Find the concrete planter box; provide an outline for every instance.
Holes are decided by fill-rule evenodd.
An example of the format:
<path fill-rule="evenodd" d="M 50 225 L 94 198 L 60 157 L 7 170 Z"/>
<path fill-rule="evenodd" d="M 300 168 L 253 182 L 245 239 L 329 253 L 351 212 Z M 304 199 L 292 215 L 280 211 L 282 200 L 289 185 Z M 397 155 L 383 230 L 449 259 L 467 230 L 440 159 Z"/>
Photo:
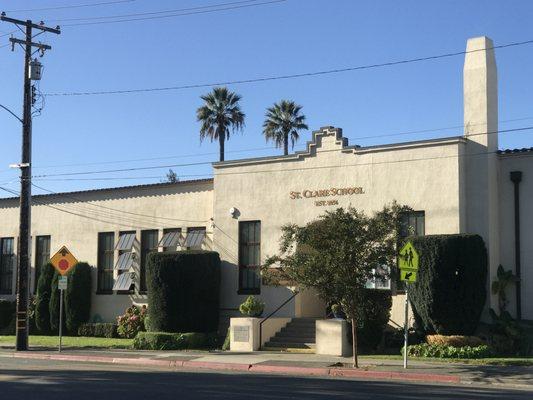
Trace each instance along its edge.
<path fill-rule="evenodd" d="M 325 320 L 316 320 L 316 354 L 348 357 L 352 355 L 352 347 L 348 340 L 348 324 L 346 320 L 340 319 L 329 319 Z"/>
<path fill-rule="evenodd" d="M 258 318 L 245 317 L 241 318 L 230 318 L 230 351 L 240 351 L 249 352 L 258 350 L 267 342 L 291 320 L 291 318 L 271 318 L 265 321 L 262 326 L 262 332 L 261 343 L 259 336 L 260 323 L 264 318 Z"/>

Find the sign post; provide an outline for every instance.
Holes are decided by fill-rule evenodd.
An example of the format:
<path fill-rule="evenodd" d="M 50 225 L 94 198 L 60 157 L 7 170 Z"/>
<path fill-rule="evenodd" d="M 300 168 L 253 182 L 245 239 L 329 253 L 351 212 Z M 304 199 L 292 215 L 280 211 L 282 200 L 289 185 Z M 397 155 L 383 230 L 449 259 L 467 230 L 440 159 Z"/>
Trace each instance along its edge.
<path fill-rule="evenodd" d="M 59 353 L 62 349 L 62 337 L 63 317 L 63 313 L 64 291 L 67 289 L 68 281 L 67 273 L 77 264 L 77 260 L 64 245 L 51 259 L 50 261 L 59 273 L 60 275 L 58 282 L 58 288 L 60 291 L 60 304 L 59 327 Z"/>
<path fill-rule="evenodd" d="M 416 282 L 419 264 L 419 255 L 412 243 L 409 241 L 400 250 L 398 259 L 399 261 L 400 275 L 400 279 L 406 282 L 405 312 L 404 333 L 404 352 L 403 363 L 404 369 L 407 369 L 408 363 L 407 351 L 408 347 L 408 340 L 409 326 L 408 322 L 409 304 L 409 287 L 411 282 Z"/>

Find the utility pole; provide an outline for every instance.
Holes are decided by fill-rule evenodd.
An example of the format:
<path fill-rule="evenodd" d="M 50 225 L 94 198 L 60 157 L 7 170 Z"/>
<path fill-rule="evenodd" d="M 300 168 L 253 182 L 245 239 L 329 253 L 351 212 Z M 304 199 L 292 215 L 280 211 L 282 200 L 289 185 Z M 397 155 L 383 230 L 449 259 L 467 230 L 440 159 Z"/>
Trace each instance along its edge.
<path fill-rule="evenodd" d="M 33 42 L 32 28 L 40 31 L 36 36 L 45 32 L 60 34 L 59 27 L 54 28 L 46 27 L 43 22 L 35 24 L 30 20 L 25 21 L 9 18 L 2 12 L 0 20 L 14 24 L 25 34 L 25 40 L 10 38 L 13 51 L 16 43 L 25 49 L 24 68 L 24 84 L 22 130 L 22 158 L 20 166 L 21 172 L 20 215 L 17 266 L 16 301 L 16 351 L 23 351 L 28 350 L 28 335 L 29 331 L 28 314 L 30 261 L 31 209 L 31 147 L 32 125 L 32 94 L 31 79 L 40 79 L 40 63 L 31 61 L 34 51 L 39 52 L 42 58 L 46 49 L 50 51 L 51 47 L 45 44 Z M 29 70 L 32 63 L 37 70 Z"/>

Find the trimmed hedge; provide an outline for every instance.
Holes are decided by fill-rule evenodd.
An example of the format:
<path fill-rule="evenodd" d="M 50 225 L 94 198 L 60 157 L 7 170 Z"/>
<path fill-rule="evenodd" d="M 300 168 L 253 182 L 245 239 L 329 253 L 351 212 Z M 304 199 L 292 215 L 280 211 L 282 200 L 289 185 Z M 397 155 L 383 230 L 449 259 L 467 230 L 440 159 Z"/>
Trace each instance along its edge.
<path fill-rule="evenodd" d="M 91 303 L 91 291 L 92 285 L 91 266 L 83 261 L 76 264 L 68 275 L 68 286 L 64 293 L 65 319 L 65 326 L 70 334 L 76 334 L 80 325 L 88 321 L 90 317 Z"/>
<path fill-rule="evenodd" d="M 114 338 L 118 337 L 117 330 L 117 325 L 113 323 L 86 323 L 80 325 L 77 332 L 79 336 L 92 337 L 97 337 Z"/>
<path fill-rule="evenodd" d="M 51 332 L 50 321 L 50 315 L 49 306 L 51 294 L 51 286 L 55 270 L 51 263 L 49 263 L 42 267 L 37 285 L 36 297 L 35 320 L 35 324 L 39 332 L 46 334 Z"/>
<path fill-rule="evenodd" d="M 438 335 L 428 335 L 426 338 L 426 342 L 431 345 L 442 345 L 454 347 L 464 347 L 466 346 L 475 347 L 487 344 L 484 340 L 476 336 L 462 336 L 454 335 L 450 336 Z"/>
<path fill-rule="evenodd" d="M 381 342 L 383 337 L 384 332 L 390 317 L 390 310 L 392 306 L 392 296 L 390 290 L 364 289 L 361 301 L 361 314 L 358 323 L 357 338 L 358 336 L 358 345 L 366 349 L 375 350 Z"/>
<path fill-rule="evenodd" d="M 195 349 L 201 349 L 209 347 L 209 337 L 212 335 L 207 335 L 203 333 L 178 333 L 156 332 L 139 332 L 135 338 L 133 344 L 133 349 L 144 350 L 172 350 Z"/>
<path fill-rule="evenodd" d="M 473 347 L 469 346 L 457 347 L 442 345 L 433 345 L 425 343 L 408 346 L 408 356 L 417 357 L 448 358 L 470 359 L 491 357 L 495 354 L 490 347 L 486 345 L 482 345 Z M 402 349 L 402 355 L 403 353 L 403 347 Z"/>
<path fill-rule="evenodd" d="M 15 324 L 15 320 L 16 302 L 0 299 L 0 334 L 8 335 L 14 333 Z"/>
<path fill-rule="evenodd" d="M 177 252 L 153 253 L 148 256 L 147 273 L 149 328 L 156 332 L 210 332 L 218 330 L 220 279 L 220 259 L 218 253 L 207 251 L 181 251 Z"/>
<path fill-rule="evenodd" d="M 482 238 L 477 235 L 429 235 L 410 238 L 418 252 L 420 257 L 418 276 L 418 281 L 410 285 L 409 294 L 417 326 L 423 330 L 425 334 L 458 335 L 472 335 L 478 326 L 486 297 L 487 267 L 487 252 Z"/>

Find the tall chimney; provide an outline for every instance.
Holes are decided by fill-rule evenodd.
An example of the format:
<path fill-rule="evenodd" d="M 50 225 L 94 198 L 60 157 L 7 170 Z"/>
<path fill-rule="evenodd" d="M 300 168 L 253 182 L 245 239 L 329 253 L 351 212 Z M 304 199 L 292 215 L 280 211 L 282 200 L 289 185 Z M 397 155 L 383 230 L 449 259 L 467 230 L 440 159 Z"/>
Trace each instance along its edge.
<path fill-rule="evenodd" d="M 464 80 L 464 135 L 471 140 L 487 147 L 487 151 L 493 152 L 498 150 L 498 104 L 497 81 L 497 70 L 492 40 L 486 36 L 468 39 L 467 44 L 463 74 Z"/>

